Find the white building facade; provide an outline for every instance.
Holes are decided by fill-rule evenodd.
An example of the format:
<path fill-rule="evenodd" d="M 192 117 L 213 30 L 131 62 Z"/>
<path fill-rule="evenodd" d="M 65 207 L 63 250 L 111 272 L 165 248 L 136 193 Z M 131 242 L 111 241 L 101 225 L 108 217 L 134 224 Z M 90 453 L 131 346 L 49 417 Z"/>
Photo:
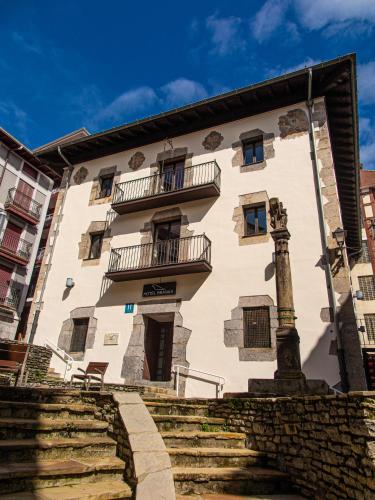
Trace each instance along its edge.
<path fill-rule="evenodd" d="M 294 298 L 303 370 L 307 378 L 324 379 L 332 386 L 345 379 L 351 389 L 363 389 L 363 378 L 356 374 L 356 364 L 362 363 L 350 291 L 349 269 L 345 264 L 333 274 L 334 260 L 328 264 L 328 250 L 337 248 L 331 232 L 338 226 L 345 227 L 352 247 L 361 243 L 357 209 L 356 162 L 347 168 L 335 154 L 340 132 L 334 121 L 331 129 L 332 94 L 324 95 L 332 71 L 356 71 L 353 57 L 312 68 L 313 103 L 306 104 L 309 74 L 307 70 L 122 127 L 43 151 L 40 158 L 65 168 L 65 181 L 54 217 L 49 251 L 42 262 L 47 270 L 38 283 L 31 323 L 37 325 L 34 343 L 55 345 L 74 359 L 73 372 L 91 362 L 108 362 L 106 382 L 176 387 L 175 372 L 179 371 L 179 393 L 188 396 L 213 396 L 224 379 L 224 392 L 246 391 L 248 378 L 272 378 L 276 367 L 277 305 L 273 258 L 274 243 L 270 235 L 269 199 L 277 196 L 287 209 Z M 343 76 L 341 81 L 333 80 L 333 88 L 352 97 L 352 80 Z M 62 371 L 61 360 L 55 355 L 53 367 Z M 348 115 L 356 116 L 355 103 L 351 102 Z M 357 141 L 356 130 L 352 127 L 353 142 Z M 343 168 L 347 177 L 338 180 Z"/>

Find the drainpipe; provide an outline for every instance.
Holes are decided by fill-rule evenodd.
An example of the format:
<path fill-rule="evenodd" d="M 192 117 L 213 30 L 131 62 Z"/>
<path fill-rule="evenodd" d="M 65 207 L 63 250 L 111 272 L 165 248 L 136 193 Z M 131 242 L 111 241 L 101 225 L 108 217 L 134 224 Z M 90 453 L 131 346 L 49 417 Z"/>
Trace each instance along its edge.
<path fill-rule="evenodd" d="M 306 104 L 308 109 L 309 127 L 309 135 L 311 154 L 318 206 L 318 212 L 321 230 L 321 241 L 325 263 L 325 271 L 326 275 L 329 301 L 332 311 L 334 328 L 336 336 L 340 376 L 343 391 L 348 392 L 348 380 L 344 350 L 341 339 L 341 333 L 337 315 L 336 301 L 331 270 L 329 260 L 327 241 L 327 233 L 325 224 L 320 180 L 318 168 L 318 163 L 313 124 L 313 109 L 314 101 L 312 98 L 312 67 L 308 68 L 308 98 Z"/>
<path fill-rule="evenodd" d="M 60 156 L 68 167 L 65 189 L 62 201 L 60 207 L 58 217 L 56 223 L 56 228 L 54 232 L 54 237 L 51 249 L 49 255 L 49 260 L 47 265 L 39 298 L 38 302 L 36 304 L 36 311 L 35 311 L 29 337 L 28 342 L 32 344 L 33 342 L 38 324 L 39 317 L 41 312 L 41 307 L 49 273 L 52 265 L 52 259 L 56 244 L 57 237 L 62 218 L 64 206 L 70 182 L 71 175 L 73 170 L 73 166 L 68 160 L 62 152 L 60 146 L 57 146 L 57 151 Z"/>

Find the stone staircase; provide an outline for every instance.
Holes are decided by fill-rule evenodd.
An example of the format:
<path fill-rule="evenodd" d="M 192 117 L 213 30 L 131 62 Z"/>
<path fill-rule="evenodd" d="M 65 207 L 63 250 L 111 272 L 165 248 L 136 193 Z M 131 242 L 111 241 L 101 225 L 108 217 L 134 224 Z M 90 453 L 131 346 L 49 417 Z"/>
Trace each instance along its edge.
<path fill-rule="evenodd" d="M 245 445 L 245 434 L 228 432 L 225 419 L 208 417 L 208 403 L 204 400 L 184 400 L 180 399 L 160 400 L 143 398 L 163 438 L 171 459 L 176 493 L 183 496 L 221 493 L 233 495 L 264 495 L 289 493 L 291 490 L 287 475 L 268 466 L 266 455 L 260 452 L 247 449 Z"/>
<path fill-rule="evenodd" d="M 2 390 L 2 397 L 0 403 L 0 500 L 58 500 L 71 500 L 75 499 L 88 500 L 131 499 L 132 491 L 124 481 L 125 463 L 116 456 L 116 442 L 107 435 L 108 423 L 95 418 L 95 406 L 91 405 L 74 403 L 74 391 L 63 391 L 60 396 L 55 390 L 41 391 L 40 401 L 17 400 L 16 391 L 8 392 L 9 400 L 5 400 L 6 391 Z"/>

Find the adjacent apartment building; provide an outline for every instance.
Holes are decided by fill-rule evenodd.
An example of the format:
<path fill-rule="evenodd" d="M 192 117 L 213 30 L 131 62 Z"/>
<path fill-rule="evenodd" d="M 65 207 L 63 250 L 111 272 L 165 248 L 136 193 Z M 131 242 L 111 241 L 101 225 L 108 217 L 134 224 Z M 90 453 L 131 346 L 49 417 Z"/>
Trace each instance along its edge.
<path fill-rule="evenodd" d="M 0 127 L 0 338 L 15 338 L 21 315 L 26 299 L 28 288 L 37 256 L 38 244 L 41 237 L 44 221 L 52 190 L 55 185 L 60 183 L 61 177 L 55 169 L 49 167 L 44 161 L 39 159 L 26 147 L 5 130 Z"/>
<path fill-rule="evenodd" d="M 360 175 L 360 191 L 361 209 L 363 225 L 362 232 L 362 252 L 357 262 L 352 271 L 353 288 L 355 292 L 355 298 L 358 297 L 355 301 L 359 333 L 361 341 L 364 366 L 368 389 L 375 390 L 375 278 L 374 274 L 375 266 L 375 170 L 361 170 Z"/>
<path fill-rule="evenodd" d="M 40 275 L 28 324 L 35 343 L 52 343 L 73 360 L 74 369 L 85 368 L 90 361 L 109 362 L 106 381 L 173 387 L 177 370 L 180 395 L 213 396 L 217 383 L 225 383 L 224 391 L 246 391 L 248 378 L 272 378 L 276 367 L 277 308 L 273 258 L 274 244 L 270 235 L 269 199 L 277 196 L 287 208 L 294 296 L 303 368 L 307 377 L 321 379 L 345 389 L 365 389 L 361 351 L 353 305 L 350 273 L 351 253 L 360 252 L 362 242 L 359 203 L 359 170 L 355 56 L 350 55 L 145 119 L 44 150 L 37 155 L 40 160 L 65 171 L 52 222 L 54 229 L 53 243 L 42 259 L 49 273 Z M 347 248 L 339 246 L 333 234 L 336 228 L 345 228 Z"/>

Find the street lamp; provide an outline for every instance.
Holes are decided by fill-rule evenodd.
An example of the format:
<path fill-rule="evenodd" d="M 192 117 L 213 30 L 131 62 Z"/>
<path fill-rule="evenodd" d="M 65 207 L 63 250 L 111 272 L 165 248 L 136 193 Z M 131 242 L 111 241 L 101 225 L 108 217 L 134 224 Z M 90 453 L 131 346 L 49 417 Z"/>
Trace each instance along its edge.
<path fill-rule="evenodd" d="M 347 231 L 339 227 L 333 231 L 332 235 L 341 251 L 342 251 L 345 242 L 346 234 L 347 236 Z"/>

